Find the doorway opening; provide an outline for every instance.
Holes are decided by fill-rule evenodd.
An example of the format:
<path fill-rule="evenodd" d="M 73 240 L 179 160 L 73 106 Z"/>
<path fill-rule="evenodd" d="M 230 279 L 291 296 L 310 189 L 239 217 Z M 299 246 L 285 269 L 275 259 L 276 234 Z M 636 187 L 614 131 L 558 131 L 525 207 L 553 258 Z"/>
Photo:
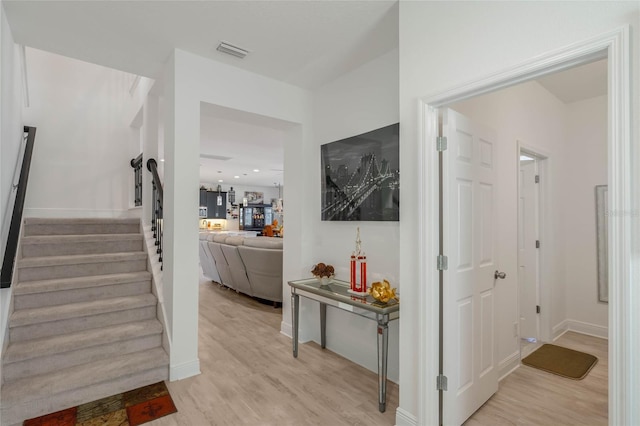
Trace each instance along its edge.
<path fill-rule="evenodd" d="M 544 249 L 541 244 L 541 227 L 542 211 L 545 207 L 545 201 L 542 197 L 541 182 L 546 178 L 543 173 L 545 157 L 520 146 L 518 154 L 518 262 L 518 273 L 517 277 L 518 289 L 518 307 L 519 315 L 518 328 L 520 340 L 520 359 L 524 358 L 537 349 L 541 344 L 542 339 L 541 334 L 541 278 L 542 272 L 541 265 L 542 253 Z"/>
<path fill-rule="evenodd" d="M 631 193 L 623 190 L 629 181 L 630 161 L 622 154 L 632 145 L 627 133 L 630 125 L 626 92 L 619 85 L 627 87 L 629 83 L 628 72 L 624 66 L 627 55 L 618 53 L 619 46 L 628 35 L 623 29 L 604 35 L 596 40 L 591 40 L 567 50 L 536 59 L 503 73 L 456 88 L 423 100 L 423 142 L 425 147 L 433 145 L 433 140 L 438 140 L 438 116 L 440 108 L 490 92 L 511 86 L 562 70 L 608 57 L 608 97 L 606 102 L 609 113 L 607 134 L 608 158 L 608 183 L 611 188 L 618 187 L 616 196 L 609 192 L 609 202 L 620 208 L 630 202 Z M 628 247 L 623 244 L 630 238 L 622 230 L 627 228 L 623 220 L 617 217 L 618 225 L 609 224 L 609 246 L 617 251 L 616 255 L 609 258 L 609 268 L 619 280 L 614 284 L 616 288 L 610 287 L 609 332 L 611 357 L 619 366 L 610 369 L 609 381 L 610 423 L 623 416 L 631 401 L 623 394 L 625 379 L 622 373 L 630 366 L 630 360 L 624 356 L 626 346 L 622 324 L 628 324 L 630 312 L 625 307 L 620 296 L 629 292 L 631 278 L 621 256 L 629 254 Z M 428 220 L 439 216 L 439 196 L 437 175 L 429 174 L 429 178 L 422 183 L 421 192 L 425 193 L 425 201 L 421 206 L 421 217 L 425 218 L 425 235 L 421 237 L 420 244 L 422 251 L 427 257 L 432 254 L 437 259 L 439 251 L 438 227 L 430 224 Z M 424 167 L 437 169 L 441 153 L 436 150 L 423 149 Z M 420 420 L 426 422 L 434 416 L 427 411 L 438 407 L 438 400 L 434 398 L 420 407 Z M 448 274 L 436 267 L 419 271 L 421 279 L 437 280 L 441 274 Z M 428 336 L 433 333 L 437 336 L 438 324 L 425 317 L 422 335 Z M 438 360 L 438 353 L 427 346 L 421 346 L 420 360 Z M 453 383 L 449 380 L 448 390 L 440 389 L 439 395 L 455 395 L 465 383 Z M 429 374 L 421 376 L 420 388 L 424 395 L 429 395 Z M 432 300 L 425 291 L 421 297 L 425 304 L 438 309 L 438 299 Z M 435 372 L 437 363 L 426 369 Z M 445 324 L 444 333 L 452 332 Z M 452 245 L 451 250 L 458 250 L 460 246 Z M 459 339 L 458 335 L 451 335 L 449 339 Z M 438 422 L 443 423 L 442 411 Z M 437 207 L 431 208 L 431 201 Z"/>

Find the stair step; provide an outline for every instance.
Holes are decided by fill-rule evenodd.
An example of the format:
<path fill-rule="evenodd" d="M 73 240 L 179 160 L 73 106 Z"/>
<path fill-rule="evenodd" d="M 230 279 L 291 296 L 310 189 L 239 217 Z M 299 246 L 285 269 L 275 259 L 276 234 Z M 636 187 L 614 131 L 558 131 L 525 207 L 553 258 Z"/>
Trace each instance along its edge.
<path fill-rule="evenodd" d="M 143 251 L 143 234 L 127 233 L 129 234 L 97 234 L 75 235 L 43 235 L 23 237 L 21 244 L 22 258 L 51 256 L 111 253 Z"/>
<path fill-rule="evenodd" d="M 35 281 L 18 282 L 14 289 L 14 309 L 16 310 L 72 303 L 139 294 L 150 292 L 151 274 L 145 271 L 138 272 L 91 276 Z"/>
<path fill-rule="evenodd" d="M 61 278 L 68 278 L 82 276 L 100 275 L 141 271 L 147 270 L 147 254 L 141 250 L 140 252 L 96 254 L 78 255 L 37 257 L 20 259 L 17 264 L 19 281 L 31 281 Z"/>
<path fill-rule="evenodd" d="M 162 336 L 163 326 L 155 319 L 150 320 L 105 327 L 45 338 L 29 340 L 10 344 L 4 356 L 3 376 L 6 383 L 23 378 L 67 368 L 77 365 L 119 355 L 160 347 L 162 343 Z"/>
<path fill-rule="evenodd" d="M 26 419 L 50 413 L 160 381 L 168 379 L 168 356 L 162 348 L 155 349 L 118 356 L 73 367 L 4 384 L 2 388 L 2 405 L 0 415 L 4 424 L 14 424 Z"/>
<path fill-rule="evenodd" d="M 24 221 L 24 236 L 45 235 L 67 235 L 90 234 L 113 234 L 136 233 L 140 233 L 140 219 L 134 218 L 113 219 L 107 218 L 64 218 L 60 219 L 50 218 L 26 218 Z"/>
<path fill-rule="evenodd" d="M 139 295 L 113 298 L 94 301 L 19 310 L 12 312 L 9 323 L 10 341 L 15 342 L 46 337 L 101 327 L 105 324 L 118 324 L 155 318 L 157 301 L 156 297 L 151 293 Z"/>

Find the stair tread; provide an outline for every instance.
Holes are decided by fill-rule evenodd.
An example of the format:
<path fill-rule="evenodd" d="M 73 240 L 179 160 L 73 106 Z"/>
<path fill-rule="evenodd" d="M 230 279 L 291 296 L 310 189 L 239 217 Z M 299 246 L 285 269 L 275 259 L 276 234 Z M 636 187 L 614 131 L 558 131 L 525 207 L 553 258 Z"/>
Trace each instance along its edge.
<path fill-rule="evenodd" d="M 27 225 L 56 224 L 99 224 L 103 223 L 130 224 L 139 224 L 140 220 L 139 218 L 39 218 L 31 217 L 24 219 L 24 224 Z"/>
<path fill-rule="evenodd" d="M 113 380 L 147 370 L 168 365 L 169 357 L 163 348 L 156 348 L 151 350 L 147 350 L 80 365 L 45 374 L 22 379 L 2 385 L 3 405 L 10 406 L 19 402 L 37 400 L 75 389 L 79 389 L 107 381 Z"/>
<path fill-rule="evenodd" d="M 128 323 L 54 336 L 18 342 L 10 342 L 2 360 L 5 365 L 15 362 L 19 362 L 44 356 L 58 354 L 83 348 L 112 343 L 119 341 L 142 337 L 154 334 L 160 334 L 163 330 L 161 323 L 156 319 Z"/>
<path fill-rule="evenodd" d="M 32 294 L 44 292 L 56 291 L 112 285 L 147 280 L 151 280 L 151 274 L 147 271 L 141 271 L 137 272 L 100 275 L 84 276 L 68 278 L 61 278 L 45 280 L 29 281 L 21 281 L 17 283 L 14 289 L 14 295 L 19 295 Z"/>
<path fill-rule="evenodd" d="M 102 242 L 106 241 L 139 240 L 143 240 L 143 235 L 139 233 L 138 234 L 128 233 L 116 233 L 112 234 L 75 234 L 53 235 L 44 235 L 24 236 L 21 243 L 22 245 L 29 244 L 49 244 L 54 242 L 58 243 L 87 242 Z"/>
<path fill-rule="evenodd" d="M 86 316 L 132 309 L 154 305 L 157 303 L 157 299 L 152 293 L 142 295 L 121 297 L 97 300 L 88 302 L 81 302 L 63 305 L 59 305 L 36 308 L 23 309 L 14 311 L 10 318 L 9 325 L 10 328 L 46 322 Z"/>
<path fill-rule="evenodd" d="M 135 260 L 146 259 L 147 254 L 142 251 L 130 252 L 112 253 L 90 254 L 75 255 L 53 256 L 48 256 L 24 258 L 20 259 L 17 266 L 20 269 L 35 267 L 40 267 L 60 265 L 80 264 L 121 261 L 126 260 Z"/>

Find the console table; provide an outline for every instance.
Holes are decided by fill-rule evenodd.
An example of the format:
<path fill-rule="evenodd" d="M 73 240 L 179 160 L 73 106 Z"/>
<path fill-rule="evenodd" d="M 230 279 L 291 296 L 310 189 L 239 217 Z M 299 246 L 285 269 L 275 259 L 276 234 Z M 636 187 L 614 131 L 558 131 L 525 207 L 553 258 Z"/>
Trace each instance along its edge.
<path fill-rule="evenodd" d="M 378 302 L 369 295 L 363 297 L 349 293 L 349 283 L 335 279 L 326 285 L 322 285 L 316 278 L 288 281 L 291 288 L 293 327 L 293 356 L 297 357 L 298 351 L 299 305 L 299 296 L 318 301 L 320 305 L 321 347 L 326 348 L 326 309 L 327 305 L 341 309 L 377 322 L 377 343 L 379 411 L 383 413 L 386 409 L 387 360 L 388 352 L 388 323 L 399 318 L 399 303 L 394 300 L 386 304 Z"/>

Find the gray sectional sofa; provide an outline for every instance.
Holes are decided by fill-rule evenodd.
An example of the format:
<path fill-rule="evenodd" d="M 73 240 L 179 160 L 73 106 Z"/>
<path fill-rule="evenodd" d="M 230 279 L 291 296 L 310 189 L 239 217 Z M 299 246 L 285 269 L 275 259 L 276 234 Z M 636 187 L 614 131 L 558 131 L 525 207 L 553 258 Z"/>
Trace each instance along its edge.
<path fill-rule="evenodd" d="M 283 259 L 282 254 L 283 240 L 278 238 L 264 237 L 249 237 L 221 234 L 214 234 L 200 233 L 200 261 L 205 277 L 237 291 L 253 297 L 280 303 L 282 302 L 282 281 Z"/>

